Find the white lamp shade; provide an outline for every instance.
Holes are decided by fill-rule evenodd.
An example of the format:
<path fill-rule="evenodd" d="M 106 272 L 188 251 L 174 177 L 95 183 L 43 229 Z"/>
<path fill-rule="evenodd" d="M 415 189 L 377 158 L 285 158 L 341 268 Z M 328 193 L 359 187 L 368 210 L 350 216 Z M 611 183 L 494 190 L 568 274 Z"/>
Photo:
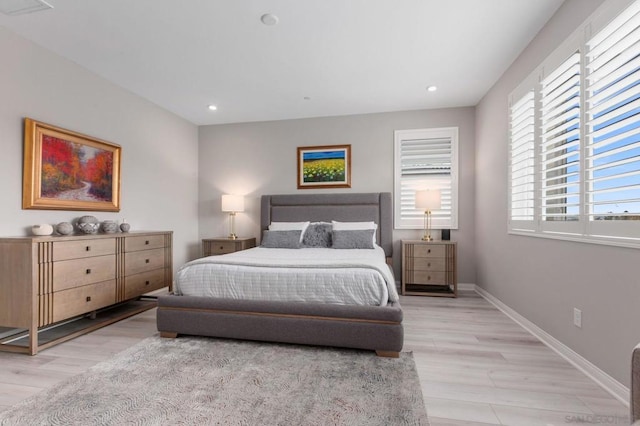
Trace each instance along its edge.
<path fill-rule="evenodd" d="M 441 208 L 441 190 L 422 190 L 420 191 L 416 191 L 415 205 L 417 209 L 426 210 L 437 210 Z"/>
<path fill-rule="evenodd" d="M 224 194 L 226 195 L 222 195 L 222 212 L 244 212 L 244 197 L 239 195 Z"/>

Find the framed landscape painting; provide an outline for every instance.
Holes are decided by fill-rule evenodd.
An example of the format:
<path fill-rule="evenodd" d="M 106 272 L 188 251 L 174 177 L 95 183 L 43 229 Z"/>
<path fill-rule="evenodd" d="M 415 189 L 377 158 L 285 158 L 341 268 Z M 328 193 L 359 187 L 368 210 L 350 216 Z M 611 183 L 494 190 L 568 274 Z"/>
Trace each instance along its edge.
<path fill-rule="evenodd" d="M 351 145 L 333 145 L 329 146 L 297 147 L 297 154 L 298 189 L 323 188 L 351 188 Z"/>
<path fill-rule="evenodd" d="M 27 118 L 25 118 L 24 149 L 23 209 L 89 210 L 94 211 L 120 211 L 120 167 L 121 147 L 117 145 Z"/>

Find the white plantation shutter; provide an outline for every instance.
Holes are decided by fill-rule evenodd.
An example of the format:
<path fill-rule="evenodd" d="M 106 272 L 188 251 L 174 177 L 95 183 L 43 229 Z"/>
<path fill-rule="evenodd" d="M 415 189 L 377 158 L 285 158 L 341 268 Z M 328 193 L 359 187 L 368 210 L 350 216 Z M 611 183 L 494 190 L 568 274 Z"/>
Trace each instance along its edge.
<path fill-rule="evenodd" d="M 535 100 L 534 91 L 530 90 L 520 99 L 513 104 L 510 109 L 509 125 L 510 135 L 510 182 L 509 190 L 510 222 L 510 228 L 531 229 L 534 221 L 535 191 Z"/>
<path fill-rule="evenodd" d="M 592 233 L 640 238 L 640 2 L 635 2 L 626 12 L 615 19 L 587 43 L 587 77 L 586 81 L 587 111 L 587 135 L 586 165 L 588 174 L 586 193 L 587 197 L 587 212 Z"/>
<path fill-rule="evenodd" d="M 541 139 L 540 144 L 541 210 L 543 222 L 562 222 L 579 220 L 581 202 L 580 155 L 581 86 L 580 81 L 580 53 L 576 52 L 541 81 L 540 95 Z"/>
<path fill-rule="evenodd" d="M 458 133 L 457 128 L 402 130 L 395 132 L 395 228 L 414 229 L 423 229 L 424 211 L 415 208 L 415 192 L 424 189 L 440 189 L 442 196 L 442 204 L 441 209 L 432 211 L 432 228 L 457 228 L 457 139 Z"/>
<path fill-rule="evenodd" d="M 509 94 L 509 232 L 513 233 L 640 248 L 640 0 L 622 0 L 606 2 Z"/>

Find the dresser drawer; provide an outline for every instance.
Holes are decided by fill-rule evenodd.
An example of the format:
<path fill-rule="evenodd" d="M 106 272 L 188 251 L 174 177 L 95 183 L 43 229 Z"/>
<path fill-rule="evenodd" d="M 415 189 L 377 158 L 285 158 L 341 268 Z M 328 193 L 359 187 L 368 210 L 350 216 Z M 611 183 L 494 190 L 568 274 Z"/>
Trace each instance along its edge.
<path fill-rule="evenodd" d="M 438 285 L 436 284 L 446 285 L 446 271 L 439 272 L 425 271 L 413 271 L 408 278 L 407 284 L 431 284 Z"/>
<path fill-rule="evenodd" d="M 115 279 L 116 269 L 116 259 L 115 255 L 107 255 L 88 258 L 60 261 L 53 263 L 53 291 L 59 291 L 112 279 Z"/>
<path fill-rule="evenodd" d="M 115 280 L 112 280 L 103 282 L 61 291 L 53 293 L 53 322 L 55 322 L 96 310 L 115 303 L 116 299 L 116 287 Z"/>
<path fill-rule="evenodd" d="M 131 275 L 156 269 L 163 268 L 165 264 L 165 248 L 160 248 L 158 249 L 148 250 L 125 253 L 125 275 Z"/>
<path fill-rule="evenodd" d="M 158 269 L 151 271 L 125 277 L 125 300 L 131 299 L 141 295 L 164 287 L 168 285 L 165 281 L 165 269 Z"/>
<path fill-rule="evenodd" d="M 429 258 L 434 257 L 446 257 L 446 245 L 437 245 L 431 244 L 427 245 L 413 244 L 412 256 L 415 257 Z"/>
<path fill-rule="evenodd" d="M 236 251 L 236 241 L 221 241 L 217 242 L 211 242 L 210 252 L 212 255 L 216 255 L 232 253 Z"/>
<path fill-rule="evenodd" d="M 408 261 L 408 269 L 415 271 L 446 271 L 446 258 L 409 258 Z"/>
<path fill-rule="evenodd" d="M 125 242 L 125 252 L 130 252 L 153 249 L 165 247 L 165 235 L 149 235 L 148 236 L 144 236 L 126 237 Z"/>
<path fill-rule="evenodd" d="M 53 261 L 83 258 L 115 254 L 115 250 L 116 246 L 115 242 L 115 238 L 106 238 L 102 239 L 93 239 L 53 242 Z"/>

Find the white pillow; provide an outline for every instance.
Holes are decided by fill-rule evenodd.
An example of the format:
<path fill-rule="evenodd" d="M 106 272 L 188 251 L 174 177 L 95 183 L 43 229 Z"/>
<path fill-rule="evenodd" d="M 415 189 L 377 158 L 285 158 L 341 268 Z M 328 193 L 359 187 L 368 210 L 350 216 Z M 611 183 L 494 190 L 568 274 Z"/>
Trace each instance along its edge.
<path fill-rule="evenodd" d="M 299 230 L 301 231 L 300 238 L 300 243 L 302 243 L 303 237 L 306 230 L 310 223 L 309 220 L 305 222 L 272 222 L 269 226 L 269 231 L 280 231 Z"/>
<path fill-rule="evenodd" d="M 371 229 L 375 230 L 372 237 L 374 246 L 376 243 L 376 239 L 377 225 L 374 221 L 364 222 L 342 222 L 332 221 L 333 230 L 339 230 L 337 231 L 348 230 L 366 230 Z"/>

